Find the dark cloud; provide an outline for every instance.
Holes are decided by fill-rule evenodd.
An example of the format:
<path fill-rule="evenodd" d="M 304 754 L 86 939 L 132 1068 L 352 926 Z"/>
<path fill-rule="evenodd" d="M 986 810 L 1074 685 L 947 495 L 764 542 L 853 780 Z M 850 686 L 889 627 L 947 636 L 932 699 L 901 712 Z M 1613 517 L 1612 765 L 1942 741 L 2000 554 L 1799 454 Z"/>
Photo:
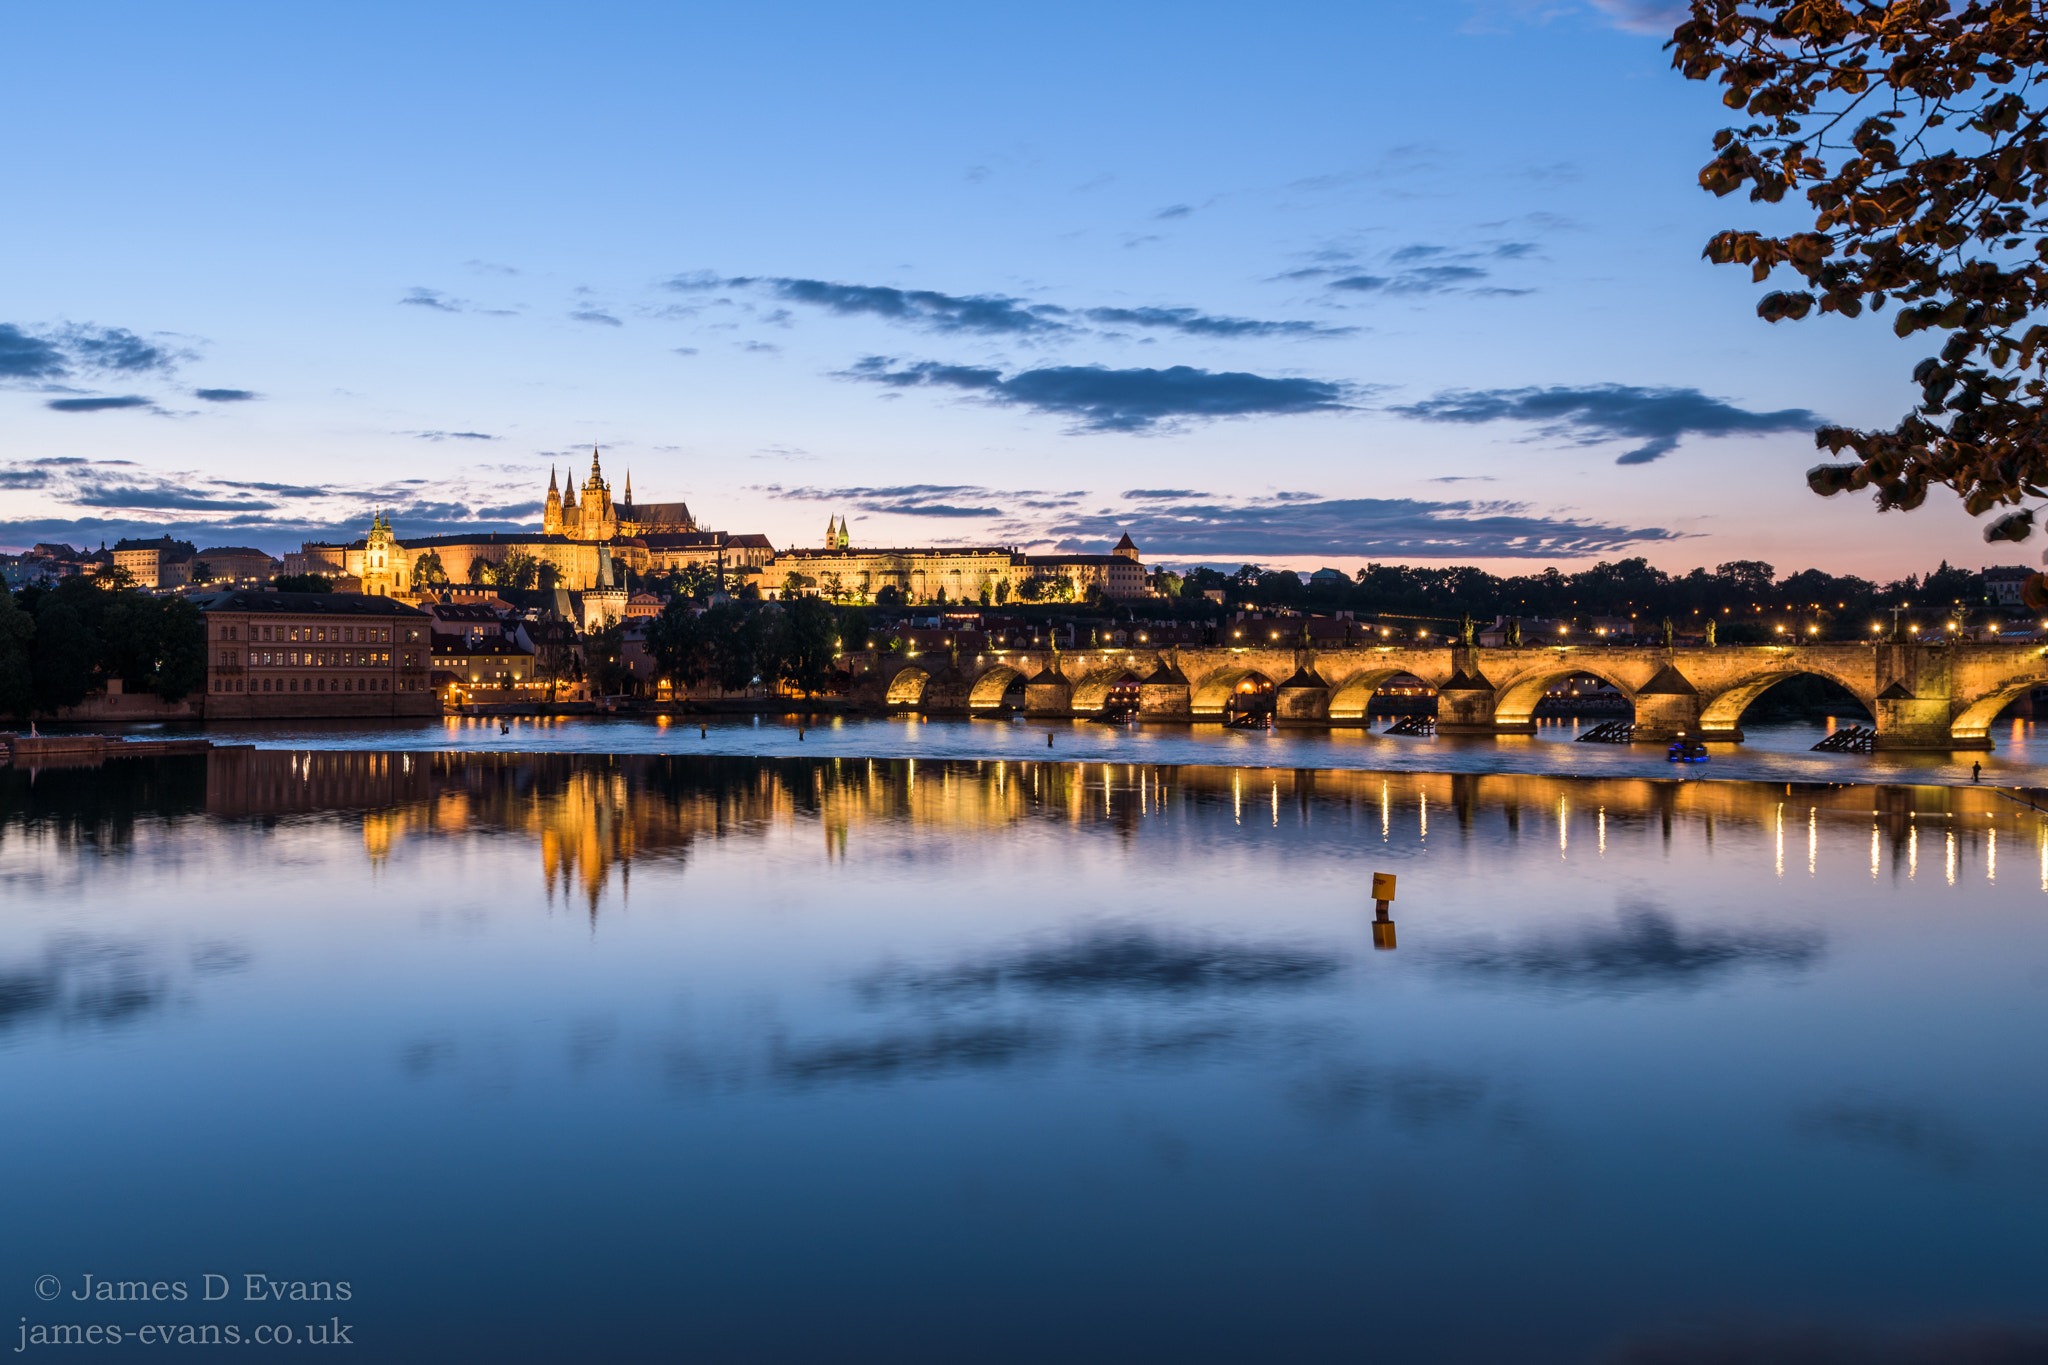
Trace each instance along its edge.
<path fill-rule="evenodd" d="M 319 497 L 328 495 L 338 490 L 319 486 L 305 486 L 266 482 L 249 482 L 217 480 L 215 486 L 273 493 L 293 497 Z"/>
<path fill-rule="evenodd" d="M 45 407 L 58 412 L 78 413 L 139 408 L 151 408 L 155 406 L 152 400 L 136 395 L 129 396 L 58 399 L 48 401 Z"/>
<path fill-rule="evenodd" d="M 41 487 L 50 483 L 51 475 L 48 470 L 29 468 L 0 469 L 0 488 L 22 488 Z"/>
<path fill-rule="evenodd" d="M 1194 490 L 1180 489 L 1129 489 L 1120 495 L 1127 499 L 1142 500 L 1180 499 L 1206 497 L 1211 495 Z"/>
<path fill-rule="evenodd" d="M 500 439 L 492 434 L 469 431 L 424 430 L 408 433 L 418 438 L 436 441 L 450 439 L 489 441 Z"/>
<path fill-rule="evenodd" d="M 1332 280 L 1328 286 L 1333 289 L 1401 295 L 1441 293 L 1458 289 L 1488 277 L 1489 272 L 1480 267 L 1461 265 L 1429 265 L 1399 272 L 1391 276 L 1353 275 Z"/>
<path fill-rule="evenodd" d="M 31 333 L 14 324 L 0 324 L 0 379 L 24 380 L 55 378 L 68 374 L 64 353 L 48 338 Z"/>
<path fill-rule="evenodd" d="M 1564 387 L 1452 391 L 1390 410 L 1417 420 L 1473 424 L 1507 421 L 1537 424 L 1540 434 L 1589 446 L 1623 439 L 1644 442 L 1618 457 L 1616 463 L 1626 465 L 1651 462 L 1672 451 L 1686 435 L 1724 436 L 1812 430 L 1822 423 L 1817 415 L 1803 408 L 1761 412 L 1745 410 L 1691 388 L 1646 387 L 1606 384 L 1580 388 Z"/>
<path fill-rule="evenodd" d="M 1241 372 L 1214 372 L 1190 367 L 1113 369 L 1097 366 L 1061 366 L 1022 371 L 1005 378 L 997 370 L 924 362 L 902 365 L 886 357 L 868 357 L 841 377 L 896 387 L 950 387 L 972 392 L 992 403 L 1017 406 L 1073 418 L 1077 430 L 1095 432 L 1139 432 L 1192 420 L 1347 410 L 1344 385 L 1302 378 L 1276 378 Z"/>
<path fill-rule="evenodd" d="M 79 325 L 67 327 L 61 331 L 61 343 L 72 358 L 84 368 L 106 372 L 123 373 L 165 372 L 172 368 L 175 358 L 165 349 L 147 342 L 126 329 Z"/>
<path fill-rule="evenodd" d="M 1190 335 L 1227 338 L 1277 336 L 1332 337 L 1356 334 L 1357 327 L 1334 327 L 1307 321 L 1265 321 L 1204 314 L 1192 308 L 1143 308 L 1093 308 L 1082 311 L 1081 316 L 1107 326 L 1131 326 L 1171 330 Z"/>
<path fill-rule="evenodd" d="M 588 308 L 571 312 L 568 316 L 573 320 L 589 323 L 614 327 L 622 327 L 623 323 L 616 317 L 600 309 Z"/>
<path fill-rule="evenodd" d="M 940 331 L 1006 334 L 1066 331 L 1068 325 L 1055 319 L 1062 310 L 1029 305 L 1017 299 L 996 295 L 953 296 L 935 291 L 835 283 L 813 279 L 740 277 L 725 282 L 733 286 L 761 285 L 786 301 L 820 307 L 845 315 L 870 315 Z"/>
<path fill-rule="evenodd" d="M 230 403 L 251 401 L 257 399 L 259 395 L 252 391 L 242 389 L 220 388 L 202 388 L 193 391 L 193 396 L 205 401 L 217 403 Z"/>
<path fill-rule="evenodd" d="M 525 519 L 539 514 L 544 511 L 545 504 L 538 500 L 519 503 L 488 507 L 476 508 L 476 516 L 483 519 Z"/>
<path fill-rule="evenodd" d="M 440 291 L 421 287 L 414 287 L 398 302 L 402 305 L 418 306 L 446 312 L 462 312 L 467 308 L 466 301 L 454 298 Z"/>
<path fill-rule="evenodd" d="M 760 287 L 785 301 L 823 308 L 843 315 L 868 315 L 937 332 L 1000 335 L 1071 333 L 1082 320 L 1108 327 L 1134 327 L 1216 338 L 1280 336 L 1333 337 L 1354 334 L 1358 329 L 1304 321 L 1268 321 L 1212 315 L 1190 307 L 1087 308 L 1073 309 L 1000 295 L 952 295 L 930 290 L 912 290 L 784 277 L 733 277 L 690 275 L 669 281 L 670 289 L 698 290 L 722 287 Z M 786 313 L 767 320 L 786 321 Z"/>
<path fill-rule="evenodd" d="M 1456 558 L 1569 558 L 1612 554 L 1633 545 L 1676 538 L 1661 528 L 1634 528 L 1532 514 L 1525 503 L 1389 499 L 1318 499 L 1241 505 L 1217 501 L 1152 503 L 1054 522 L 1047 530 L 1064 551 L 1090 550 L 1128 531 L 1150 556 L 1192 560 L 1236 560 L 1291 557 Z"/>
<path fill-rule="evenodd" d="M 760 489 L 782 499 L 846 504 L 866 512 L 942 518 L 996 517 L 1005 514 L 1000 507 L 967 505 L 959 499 L 1013 498 L 1027 495 L 968 485 L 904 485 L 881 487 L 855 487 L 827 489 L 812 487 L 786 489 L 772 485 Z"/>
<path fill-rule="evenodd" d="M 1565 932 L 1538 935 L 1507 944 L 1477 943 L 1448 950 L 1440 961 L 1448 970 L 1465 977 L 1547 989 L 1629 994 L 1654 989 L 1690 989 L 1760 966 L 1801 971 L 1819 962 L 1824 946 L 1819 934 L 1794 928 L 1687 929 L 1666 913 L 1638 907 L 1623 911 L 1616 925 L 1592 925 Z"/>
<path fill-rule="evenodd" d="M 209 511 L 259 511 L 273 509 L 277 504 L 241 498 L 210 497 L 179 487 L 160 485 L 154 487 L 124 486 L 80 490 L 70 500 L 79 505 L 93 507 Z"/>
<path fill-rule="evenodd" d="M 1146 928 L 1095 929 L 1062 943 L 1034 946 L 931 972 L 893 970 L 871 975 L 859 987 L 870 1000 L 901 998 L 947 1000 L 1009 992 L 1073 997 L 1124 994 L 1181 996 L 1290 989 L 1322 983 L 1339 971 L 1339 960 L 1327 954 L 1283 944 L 1262 944 L 1164 935 Z"/>

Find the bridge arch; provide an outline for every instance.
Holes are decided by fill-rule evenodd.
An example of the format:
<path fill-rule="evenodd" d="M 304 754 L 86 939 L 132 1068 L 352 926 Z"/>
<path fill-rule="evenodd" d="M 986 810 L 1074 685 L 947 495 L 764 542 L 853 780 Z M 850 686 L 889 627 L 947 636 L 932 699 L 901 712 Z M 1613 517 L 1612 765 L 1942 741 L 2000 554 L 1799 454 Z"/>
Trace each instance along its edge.
<path fill-rule="evenodd" d="M 1125 665 L 1115 665 L 1091 670 L 1073 685 L 1071 707 L 1075 711 L 1097 711 L 1103 707 L 1110 687 L 1121 682 L 1141 683 L 1142 676 L 1135 668 Z"/>
<path fill-rule="evenodd" d="M 1741 679 L 1717 692 L 1702 697 L 1700 719 L 1701 729 L 1710 732 L 1738 730 L 1741 715 L 1762 694 L 1780 683 L 1801 675 L 1820 677 L 1841 686 L 1875 717 L 1874 697 L 1867 695 L 1867 689 L 1825 667 L 1814 667 L 1790 658 L 1784 665 Z"/>
<path fill-rule="evenodd" d="M 1552 664 L 1539 665 L 1497 689 L 1493 719 L 1500 725 L 1533 725 L 1533 711 L 1553 683 L 1577 675 L 1590 676 L 1614 686 L 1630 704 L 1633 711 L 1637 703 L 1637 689 L 1620 676 L 1618 671 L 1607 668 L 1596 659 L 1568 656 Z"/>
<path fill-rule="evenodd" d="M 1990 747 L 1989 728 L 2001 711 L 2014 700 L 2040 685 L 2039 680 L 2026 680 L 2005 685 L 1972 703 L 1951 722 L 1950 731 L 1954 741 L 1973 747 Z"/>
<path fill-rule="evenodd" d="M 1409 670 L 1400 668 L 1370 667 L 1332 684 L 1328 714 L 1331 720 L 1363 720 L 1373 695 L 1392 678 L 1406 674 Z"/>
<path fill-rule="evenodd" d="M 1008 665 L 999 663 L 991 666 L 975 680 L 969 692 L 969 710 L 989 710 L 1000 706 L 1004 694 L 1013 682 L 1022 679 L 1027 675 Z"/>
<path fill-rule="evenodd" d="M 888 683 L 887 702 L 889 706 L 915 707 L 921 704 L 930 675 L 926 670 L 915 665 L 910 665 L 897 672 Z"/>
<path fill-rule="evenodd" d="M 1206 677 L 1192 693 L 1191 710 L 1197 715 L 1217 716 L 1222 714 L 1230 699 L 1247 680 L 1262 684 L 1268 692 L 1277 686 L 1277 680 L 1258 668 L 1240 666 L 1219 671 Z"/>

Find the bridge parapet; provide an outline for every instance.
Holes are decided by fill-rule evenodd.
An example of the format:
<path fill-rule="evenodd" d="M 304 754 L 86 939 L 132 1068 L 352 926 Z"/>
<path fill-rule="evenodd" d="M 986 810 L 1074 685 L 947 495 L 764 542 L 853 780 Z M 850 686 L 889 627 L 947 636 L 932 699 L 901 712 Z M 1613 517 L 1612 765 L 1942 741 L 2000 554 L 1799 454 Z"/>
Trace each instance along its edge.
<path fill-rule="evenodd" d="M 1497 648 L 1369 646 L 1319 651 L 1289 646 L 993 651 L 974 656 L 897 656 L 878 659 L 878 684 L 864 694 L 890 707 L 962 712 L 994 709 L 1021 678 L 1027 715 L 1093 715 L 1113 683 L 1126 679 L 1139 685 L 1141 716 L 1159 720 L 1217 721 L 1240 686 L 1271 687 L 1279 720 L 1294 725 L 1362 725 L 1373 693 L 1397 675 L 1412 675 L 1437 691 L 1439 733 L 1476 735 L 1534 733 L 1534 710 L 1552 684 L 1577 674 L 1610 683 L 1633 706 L 1639 738 L 1664 739 L 1682 735 L 1739 741 L 1741 713 L 1766 689 L 1806 673 L 1836 681 L 1873 714 L 1880 749 L 1989 749 L 1989 723 L 2008 702 L 2034 686 L 2048 686 L 2048 652 L 2035 645 L 1881 644 L 1699 647 L 1561 646 Z"/>

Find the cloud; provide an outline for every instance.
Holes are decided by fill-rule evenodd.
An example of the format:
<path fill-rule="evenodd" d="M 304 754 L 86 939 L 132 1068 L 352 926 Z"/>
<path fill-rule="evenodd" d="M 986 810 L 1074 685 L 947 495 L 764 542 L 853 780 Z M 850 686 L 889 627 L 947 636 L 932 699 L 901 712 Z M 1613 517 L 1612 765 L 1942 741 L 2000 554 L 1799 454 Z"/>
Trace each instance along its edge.
<path fill-rule="evenodd" d="M 1616 458 L 1617 465 L 1649 463 L 1672 451 L 1686 435 L 1729 436 L 1812 430 L 1822 423 L 1818 416 L 1802 407 L 1761 413 L 1740 408 L 1691 388 L 1651 387 L 1605 384 L 1580 388 L 1564 387 L 1449 391 L 1411 405 L 1393 407 L 1389 410 L 1417 420 L 1474 424 L 1502 421 L 1533 423 L 1544 437 L 1568 439 L 1583 447 L 1626 439 L 1644 443 Z"/>
<path fill-rule="evenodd" d="M 86 369 L 118 373 L 165 372 L 172 368 L 175 359 L 169 351 L 147 342 L 126 329 L 98 327 L 88 324 L 62 328 L 60 342 L 75 362 Z"/>
<path fill-rule="evenodd" d="M 1188 421 L 1348 410 L 1345 385 L 1302 378 L 1276 378 L 1241 372 L 1213 372 L 1191 367 L 1112 369 L 1099 366 L 1056 366 L 1018 372 L 1006 378 L 996 370 L 926 362 L 903 365 L 887 357 L 867 357 L 840 377 L 897 388 L 948 387 L 972 392 L 991 402 L 1074 418 L 1075 430 L 1089 432 L 1140 432 Z"/>
<path fill-rule="evenodd" d="M 1662 528 L 1636 528 L 1533 514 L 1526 503 L 1388 499 L 1299 499 L 1242 504 L 1222 501 L 1158 502 L 1054 521 L 1044 532 L 1066 552 L 1093 552 L 1128 531 L 1149 558 L 1239 561 L 1278 558 L 1572 558 L 1612 554 L 1632 545 L 1678 538 Z"/>
<path fill-rule="evenodd" d="M 275 504 L 243 498 L 210 497 L 179 487 L 158 485 L 153 487 L 118 486 L 78 491 L 71 500 L 77 504 L 90 507 L 243 512 L 274 509 Z"/>
<path fill-rule="evenodd" d="M 126 375 L 171 372 L 181 356 L 126 329 L 87 324 L 69 324 L 59 327 L 38 329 L 16 324 L 0 324 L 0 381 L 58 380 L 79 371 Z M 65 411 L 92 411 L 92 407 L 75 406 L 58 409 Z"/>
<path fill-rule="evenodd" d="M 422 430 L 408 433 L 418 438 L 436 441 L 451 439 L 485 441 L 501 439 L 491 434 L 471 431 Z"/>
<path fill-rule="evenodd" d="M 1108 327 L 1157 329 L 1196 336 L 1223 338 L 1279 336 L 1334 337 L 1356 334 L 1356 327 L 1335 327 L 1311 321 L 1266 321 L 1208 314 L 1195 308 L 1174 306 L 1070 308 L 1052 304 L 1036 304 L 1004 295 L 961 295 L 785 277 L 738 277 L 723 279 L 701 273 L 672 278 L 667 287 L 685 292 L 722 287 L 764 287 L 783 301 L 822 308 L 843 315 L 865 315 L 934 332 L 991 335 L 1056 335 L 1081 331 L 1083 321 Z M 786 313 L 767 320 L 784 321 Z"/>
<path fill-rule="evenodd" d="M 544 510 L 545 504 L 538 500 L 488 507 L 476 508 L 475 516 L 485 519 L 498 519 L 521 520 L 540 514 Z"/>
<path fill-rule="evenodd" d="M 28 468 L 0 469 L 0 488 L 29 488 L 46 486 L 52 481 L 49 470 Z"/>
<path fill-rule="evenodd" d="M 1159 210 L 1152 215 L 1156 220 L 1170 220 L 1188 217 L 1194 212 L 1194 208 L 1186 204 L 1175 204 Z"/>
<path fill-rule="evenodd" d="M 1029 305 L 1020 300 L 998 295 L 954 296 L 935 291 L 835 283 L 812 279 L 777 277 L 758 279 L 742 277 L 725 282 L 734 287 L 759 284 L 786 301 L 814 306 L 845 315 L 872 315 L 941 332 L 969 332 L 987 334 L 1010 334 L 1063 331 L 1068 327 L 1055 316 L 1064 310 Z"/>
<path fill-rule="evenodd" d="M 1406 295 L 1444 293 L 1488 277 L 1489 272 L 1479 267 L 1456 265 L 1433 265 L 1420 267 L 1390 276 L 1352 275 L 1330 281 L 1328 288 L 1358 292 L 1374 292 L 1392 295 Z"/>
<path fill-rule="evenodd" d="M 618 327 L 625 325 L 618 318 L 600 309 L 588 308 L 571 312 L 568 316 L 573 320 L 594 324 Z"/>
<path fill-rule="evenodd" d="M 1628 993 L 1671 988 L 1692 989 L 1753 967 L 1804 970 L 1819 961 L 1823 947 L 1820 935 L 1806 930 L 1770 928 L 1689 930 L 1664 913 L 1646 907 L 1624 910 L 1615 926 L 1589 926 L 1562 933 L 1541 934 L 1508 944 L 1477 943 L 1449 950 L 1440 961 L 1449 971 L 1468 977 L 1557 990 Z"/>
<path fill-rule="evenodd" d="M 228 403 L 254 401 L 260 396 L 252 391 L 242 389 L 220 388 L 202 388 L 193 391 L 193 396 L 205 401 L 217 403 Z"/>
<path fill-rule="evenodd" d="M 152 400 L 136 395 L 114 397 L 78 398 L 49 400 L 45 406 L 59 412 L 78 413 L 139 408 L 155 408 Z"/>
<path fill-rule="evenodd" d="M 1132 326 L 1173 330 L 1189 335 L 1226 338 L 1276 336 L 1334 337 L 1354 334 L 1360 329 L 1348 326 L 1336 327 L 1310 321 L 1266 321 L 1205 314 L 1191 308 L 1180 307 L 1110 308 L 1083 309 L 1080 315 L 1092 321 L 1110 326 Z"/>
<path fill-rule="evenodd" d="M 997 517 L 1005 514 L 998 506 L 966 506 L 958 499 L 983 499 L 1021 497 L 1026 494 L 1002 492 L 978 486 L 921 484 L 877 487 L 855 487 L 829 488 L 805 487 L 785 489 L 773 484 L 759 489 L 781 499 L 849 505 L 866 512 L 942 518 Z"/>
<path fill-rule="evenodd" d="M 463 312 L 467 307 L 467 302 L 452 297 L 440 291 L 421 287 L 414 287 L 398 302 L 402 305 L 418 306 L 446 312 Z"/>
<path fill-rule="evenodd" d="M 0 324 L 0 379 L 40 379 L 61 377 L 68 373 L 64 353 L 49 338 L 35 334 L 13 324 Z"/>
<path fill-rule="evenodd" d="M 1628 32 L 1667 38 L 1684 19 L 1688 11 L 1687 5 L 1670 0 L 1591 0 L 1594 9 L 1607 16 L 1613 26 Z"/>
<path fill-rule="evenodd" d="M 1120 496 L 1133 500 L 1168 500 L 1207 497 L 1211 495 L 1194 490 L 1180 489 L 1131 489 L 1123 492 Z"/>
<path fill-rule="evenodd" d="M 217 486 L 274 493 L 294 497 L 318 497 L 327 495 L 337 490 L 318 486 L 305 486 L 266 482 L 223 481 L 215 481 Z"/>

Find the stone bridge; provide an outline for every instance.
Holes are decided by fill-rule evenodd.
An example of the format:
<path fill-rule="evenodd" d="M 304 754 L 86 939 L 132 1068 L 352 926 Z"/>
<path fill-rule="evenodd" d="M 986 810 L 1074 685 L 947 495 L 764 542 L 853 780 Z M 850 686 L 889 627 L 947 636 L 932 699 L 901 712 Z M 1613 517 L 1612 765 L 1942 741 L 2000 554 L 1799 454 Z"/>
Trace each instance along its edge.
<path fill-rule="evenodd" d="M 1845 687 L 1875 716 L 1878 747 L 1890 749 L 1990 749 L 1989 724 L 2008 703 L 2035 686 L 2048 685 L 2048 650 L 2032 644 L 1886 642 L 1781 646 L 1655 647 L 1554 646 L 1505 648 L 1373 646 L 1320 650 L 1306 648 L 1016 649 L 973 654 L 884 655 L 854 693 L 867 706 L 945 714 L 992 713 L 1021 678 L 1027 715 L 1084 717 L 1100 712 L 1113 686 L 1138 693 L 1141 720 L 1220 721 L 1230 698 L 1243 687 L 1270 688 L 1278 725 L 1363 725 L 1371 695 L 1397 675 L 1410 674 L 1437 689 L 1439 733 L 1476 735 L 1533 733 L 1533 711 L 1549 685 L 1578 673 L 1613 684 L 1634 707 L 1638 738 L 1657 741 L 1687 735 L 1713 740 L 1741 740 L 1740 719 L 1749 703 L 1777 682 L 1804 674 L 1825 677 Z"/>

